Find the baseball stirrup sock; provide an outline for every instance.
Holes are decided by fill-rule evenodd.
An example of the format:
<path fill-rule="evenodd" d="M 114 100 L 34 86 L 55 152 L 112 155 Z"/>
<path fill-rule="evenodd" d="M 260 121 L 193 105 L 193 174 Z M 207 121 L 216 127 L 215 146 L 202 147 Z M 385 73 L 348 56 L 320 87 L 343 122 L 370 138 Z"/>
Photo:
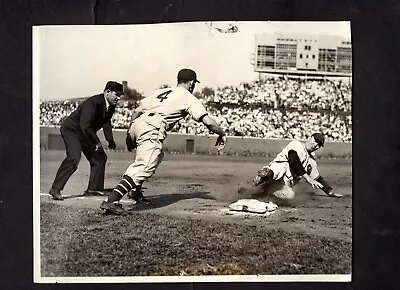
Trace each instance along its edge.
<path fill-rule="evenodd" d="M 124 175 L 122 179 L 115 189 L 114 190 L 118 192 L 122 197 L 135 187 L 135 183 L 133 182 L 132 178 L 126 175 Z"/>
<path fill-rule="evenodd" d="M 135 187 L 135 183 L 133 182 L 132 178 L 126 175 L 124 175 L 122 179 L 119 183 L 114 189 L 111 193 L 108 201 L 111 202 L 118 201 L 133 188 Z"/>

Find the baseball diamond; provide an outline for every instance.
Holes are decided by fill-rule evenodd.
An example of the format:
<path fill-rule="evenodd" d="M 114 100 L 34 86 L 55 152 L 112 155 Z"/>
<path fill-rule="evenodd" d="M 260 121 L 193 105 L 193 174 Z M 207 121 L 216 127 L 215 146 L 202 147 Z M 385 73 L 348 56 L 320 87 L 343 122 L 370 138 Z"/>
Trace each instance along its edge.
<path fill-rule="evenodd" d="M 280 274 L 291 281 L 294 273 L 309 281 L 351 281 L 352 263 L 352 46 L 349 23 L 310 22 L 282 23 L 238 21 L 234 23 L 184 23 L 96 27 L 69 27 L 65 31 L 53 26 L 35 29 L 34 67 L 41 67 L 35 86 L 33 101 L 34 132 L 34 165 L 36 175 L 40 171 L 40 180 L 34 177 L 35 282 L 156 282 L 174 282 L 183 276 L 218 279 L 262 279 Z"/>
<path fill-rule="evenodd" d="M 89 164 L 83 160 L 65 188 L 63 202 L 55 201 L 45 192 L 52 182 L 54 173 L 63 157 L 63 151 L 42 150 L 40 162 L 41 168 L 40 188 L 43 193 L 40 198 L 41 222 L 40 234 L 41 258 L 41 276 L 46 277 L 91 276 L 194 275 L 223 274 L 351 274 L 352 204 L 352 173 L 351 160 L 319 160 L 319 169 L 343 198 L 333 199 L 312 188 L 304 181 L 294 187 L 296 194 L 294 199 L 280 205 L 274 213 L 266 215 L 249 214 L 235 215 L 227 207 L 238 199 L 237 189 L 240 183 L 250 179 L 264 163 L 260 158 L 246 157 L 166 154 L 158 170 L 146 184 L 146 193 L 155 203 L 151 205 L 137 205 L 125 197 L 120 204 L 129 212 L 126 216 L 105 216 L 98 206 L 105 197 L 81 197 L 89 171 Z M 135 157 L 135 153 L 107 151 L 109 157 L 106 169 L 105 188 L 112 190 L 121 177 L 121 168 L 126 168 Z"/>

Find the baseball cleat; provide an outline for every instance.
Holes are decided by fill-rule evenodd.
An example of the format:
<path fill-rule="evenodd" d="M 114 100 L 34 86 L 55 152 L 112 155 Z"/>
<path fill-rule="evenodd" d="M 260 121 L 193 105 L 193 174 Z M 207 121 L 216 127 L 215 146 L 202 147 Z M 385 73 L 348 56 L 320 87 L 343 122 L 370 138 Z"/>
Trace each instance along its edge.
<path fill-rule="evenodd" d="M 107 214 L 124 215 L 126 214 L 126 211 L 123 209 L 121 204 L 117 204 L 113 202 L 111 202 L 103 201 L 101 205 L 100 204 L 100 209 L 105 210 L 106 215 Z"/>
<path fill-rule="evenodd" d="M 134 200 L 138 203 L 141 203 L 147 205 L 152 205 L 153 203 L 154 202 L 150 199 L 145 197 L 140 197 L 142 198 L 136 199 Z"/>
<path fill-rule="evenodd" d="M 259 185 L 263 182 L 262 177 L 261 177 L 257 175 L 253 180 L 253 184 L 254 186 L 258 186 Z"/>
<path fill-rule="evenodd" d="M 141 204 L 149 205 L 153 204 L 152 200 L 143 196 L 143 191 L 141 190 L 132 190 L 128 192 L 127 197 L 134 200 L 138 203 L 143 203 Z"/>
<path fill-rule="evenodd" d="M 62 195 L 61 194 L 59 189 L 51 188 L 49 192 L 49 193 L 53 198 L 55 200 L 62 200 L 64 199 Z"/>

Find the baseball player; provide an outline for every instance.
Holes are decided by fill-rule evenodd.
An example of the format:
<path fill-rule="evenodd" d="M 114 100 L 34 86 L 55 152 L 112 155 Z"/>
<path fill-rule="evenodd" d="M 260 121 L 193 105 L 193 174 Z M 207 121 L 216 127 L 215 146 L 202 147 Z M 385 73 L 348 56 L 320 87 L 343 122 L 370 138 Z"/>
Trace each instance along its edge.
<path fill-rule="evenodd" d="M 249 192 L 258 192 L 254 189 L 260 185 L 275 188 L 273 195 L 282 200 L 293 199 L 295 194 L 292 187 L 299 182 L 301 176 L 314 188 L 318 188 L 331 197 L 342 197 L 341 194 L 334 193 L 331 187 L 318 172 L 317 164 L 312 153 L 324 146 L 324 135 L 321 133 L 313 133 L 306 142 L 295 140 L 291 141 L 270 163 L 259 170 L 256 176 L 252 181 L 253 189 L 247 189 L 243 187 L 239 189 L 239 194 L 245 194 Z"/>
<path fill-rule="evenodd" d="M 205 108 L 199 100 L 192 94 L 196 83 L 199 83 L 196 73 L 190 69 L 181 69 L 177 76 L 177 87 L 159 89 L 154 92 L 148 97 L 141 100 L 138 106 L 133 113 L 130 127 L 128 130 L 126 139 L 128 150 L 131 151 L 136 147 L 136 157 L 134 163 L 128 167 L 119 183 L 110 194 L 107 200 L 102 203 L 100 208 L 114 214 L 123 214 L 126 212 L 118 202 L 126 194 L 137 202 L 150 203 L 151 201 L 143 196 L 141 188 L 144 181 L 152 176 L 163 159 L 163 143 L 167 136 L 167 132 L 171 130 L 177 122 L 188 115 L 198 122 L 202 122 L 209 130 L 219 135 L 216 142 L 217 150 L 224 149 L 227 139 L 223 130 L 208 114 Z"/>

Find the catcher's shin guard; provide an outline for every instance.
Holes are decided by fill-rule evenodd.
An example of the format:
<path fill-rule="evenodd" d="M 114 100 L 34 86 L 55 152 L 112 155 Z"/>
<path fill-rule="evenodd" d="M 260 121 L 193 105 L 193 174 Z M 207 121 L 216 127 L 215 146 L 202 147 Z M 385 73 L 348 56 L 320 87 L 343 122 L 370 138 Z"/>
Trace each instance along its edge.
<path fill-rule="evenodd" d="M 272 170 L 267 167 L 264 167 L 258 171 L 257 175 L 253 180 L 253 185 L 257 186 L 261 184 L 262 183 L 269 181 L 272 181 L 273 179 L 274 174 Z"/>

